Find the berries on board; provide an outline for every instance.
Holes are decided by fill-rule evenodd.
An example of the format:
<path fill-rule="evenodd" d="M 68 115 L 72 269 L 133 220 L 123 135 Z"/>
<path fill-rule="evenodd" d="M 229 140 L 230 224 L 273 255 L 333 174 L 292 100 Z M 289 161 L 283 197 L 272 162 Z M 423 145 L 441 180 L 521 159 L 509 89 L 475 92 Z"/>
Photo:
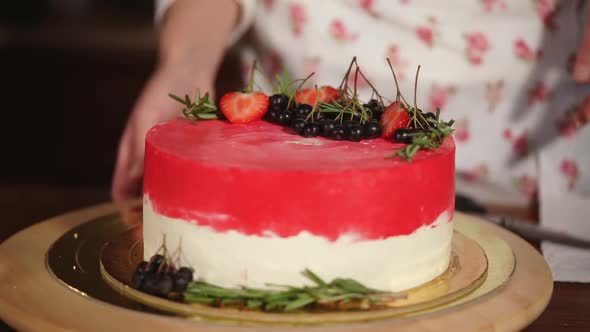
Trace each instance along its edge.
<path fill-rule="evenodd" d="M 181 267 L 177 269 L 162 255 L 157 254 L 151 257 L 149 261 L 143 261 L 139 263 L 131 278 L 131 286 L 145 293 L 173 300 L 181 300 L 190 282 L 193 282 L 193 270 L 188 267 Z"/>

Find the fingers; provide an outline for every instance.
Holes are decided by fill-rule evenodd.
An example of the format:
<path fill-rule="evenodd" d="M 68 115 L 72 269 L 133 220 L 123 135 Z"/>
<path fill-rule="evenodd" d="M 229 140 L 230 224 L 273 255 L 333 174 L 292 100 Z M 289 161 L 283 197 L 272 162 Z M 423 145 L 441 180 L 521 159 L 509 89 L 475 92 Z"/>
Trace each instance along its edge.
<path fill-rule="evenodd" d="M 573 77 L 576 82 L 581 83 L 586 83 L 590 82 L 590 6 L 587 7 L 586 14 L 585 25 L 584 29 L 583 38 L 579 49 L 577 53 L 576 58 L 573 69 Z"/>
<path fill-rule="evenodd" d="M 127 128 L 123 136 L 119 147 L 112 185 L 111 193 L 113 201 L 119 203 L 137 197 L 140 193 L 140 183 L 143 170 L 143 147 L 139 148 L 133 146 L 134 141 L 132 135 L 132 130 Z"/>

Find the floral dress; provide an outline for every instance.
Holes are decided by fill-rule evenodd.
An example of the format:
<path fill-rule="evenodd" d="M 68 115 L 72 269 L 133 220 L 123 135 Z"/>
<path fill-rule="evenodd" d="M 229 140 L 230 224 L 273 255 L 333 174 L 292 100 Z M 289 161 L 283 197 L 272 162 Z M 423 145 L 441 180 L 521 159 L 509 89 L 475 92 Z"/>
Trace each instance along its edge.
<path fill-rule="evenodd" d="M 413 98 L 416 67 L 421 65 L 417 95 L 418 106 L 427 112 L 440 108 L 442 117 L 456 120 L 454 137 L 457 145 L 456 161 L 458 189 L 475 194 L 488 203 L 509 204 L 524 203 L 536 198 L 544 177 L 550 178 L 551 190 L 558 192 L 590 193 L 590 143 L 580 135 L 590 117 L 590 86 L 576 84 L 571 77 L 571 67 L 582 37 L 585 2 L 542 0 L 533 1 L 483 0 L 281 0 L 239 1 L 242 16 L 231 40 L 237 42 L 243 54 L 244 75 L 248 75 L 251 61 L 256 57 L 271 78 L 285 68 L 295 77 L 304 77 L 314 71 L 311 84 L 338 86 L 351 60 L 355 56 L 368 79 L 385 96 L 391 99 L 395 96 L 395 86 L 385 59 L 390 58 L 400 80 L 402 92 L 409 101 Z M 494 196 L 469 189 L 480 182 L 496 188 Z M 359 80 L 357 85 L 365 99 L 371 95 L 367 82 Z M 158 2 L 157 15 L 161 16 L 171 0 Z"/>

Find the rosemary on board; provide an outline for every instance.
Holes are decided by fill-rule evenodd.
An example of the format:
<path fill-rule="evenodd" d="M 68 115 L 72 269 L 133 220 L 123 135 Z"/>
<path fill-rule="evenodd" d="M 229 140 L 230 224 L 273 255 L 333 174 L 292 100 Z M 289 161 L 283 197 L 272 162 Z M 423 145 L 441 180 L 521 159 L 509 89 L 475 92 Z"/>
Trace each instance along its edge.
<path fill-rule="evenodd" d="M 201 96 L 200 89 L 197 89 L 195 94 L 194 101 L 191 101 L 190 97 L 187 95 L 183 98 L 180 97 L 171 93 L 168 95 L 173 99 L 184 105 L 182 112 L 186 118 L 195 124 L 200 120 L 209 120 L 218 118 L 217 113 L 217 107 L 214 102 L 210 97 L 208 91 L 202 98 Z"/>
<path fill-rule="evenodd" d="M 295 92 L 293 85 L 296 81 L 292 79 L 291 75 L 287 69 L 283 67 L 282 73 L 275 75 L 275 82 L 273 85 L 272 90 L 273 94 L 284 94 L 288 96 L 292 96 Z"/>
<path fill-rule="evenodd" d="M 302 274 L 315 285 L 311 286 L 296 287 L 292 286 L 268 284 L 276 290 L 269 290 L 245 287 L 237 288 L 224 288 L 201 281 L 197 281 L 190 284 L 184 295 L 185 302 L 219 306 L 236 306 L 240 308 L 254 309 L 272 312 L 289 312 L 312 306 L 316 306 L 337 309 L 366 309 L 385 306 L 396 299 L 405 298 L 403 295 L 371 289 L 352 279 L 337 278 L 328 283 L 307 268 Z"/>

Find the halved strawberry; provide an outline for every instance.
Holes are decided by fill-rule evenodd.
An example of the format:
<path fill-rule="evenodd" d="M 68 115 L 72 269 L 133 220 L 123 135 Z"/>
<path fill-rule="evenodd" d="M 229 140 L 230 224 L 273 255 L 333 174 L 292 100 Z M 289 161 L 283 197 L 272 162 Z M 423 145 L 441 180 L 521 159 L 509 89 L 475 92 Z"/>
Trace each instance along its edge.
<path fill-rule="evenodd" d="M 269 104 L 269 100 L 268 96 L 261 92 L 252 92 L 248 93 L 240 92 L 230 92 L 223 96 L 220 101 L 220 110 L 231 123 L 247 123 L 259 119 L 267 112 Z"/>
<path fill-rule="evenodd" d="M 397 129 L 407 127 L 411 119 L 410 115 L 402 105 L 399 101 L 395 101 L 385 109 L 383 115 L 381 116 L 380 123 L 383 138 L 388 138 L 392 137 Z"/>
<path fill-rule="evenodd" d="M 339 98 L 340 96 L 340 91 L 332 87 L 328 86 L 324 86 L 318 89 L 319 97 L 319 101 L 322 102 L 328 103 L 333 101 Z"/>
<path fill-rule="evenodd" d="M 323 86 L 317 89 L 318 94 L 317 101 L 322 102 L 328 103 L 340 97 L 340 91 L 330 86 Z M 295 95 L 295 101 L 300 104 L 302 103 L 307 104 L 314 106 L 316 99 L 316 88 L 307 88 L 298 91 Z"/>
<path fill-rule="evenodd" d="M 300 90 L 295 94 L 295 101 L 299 104 L 303 104 L 314 105 L 316 100 L 316 92 L 314 88 L 308 88 Z"/>

